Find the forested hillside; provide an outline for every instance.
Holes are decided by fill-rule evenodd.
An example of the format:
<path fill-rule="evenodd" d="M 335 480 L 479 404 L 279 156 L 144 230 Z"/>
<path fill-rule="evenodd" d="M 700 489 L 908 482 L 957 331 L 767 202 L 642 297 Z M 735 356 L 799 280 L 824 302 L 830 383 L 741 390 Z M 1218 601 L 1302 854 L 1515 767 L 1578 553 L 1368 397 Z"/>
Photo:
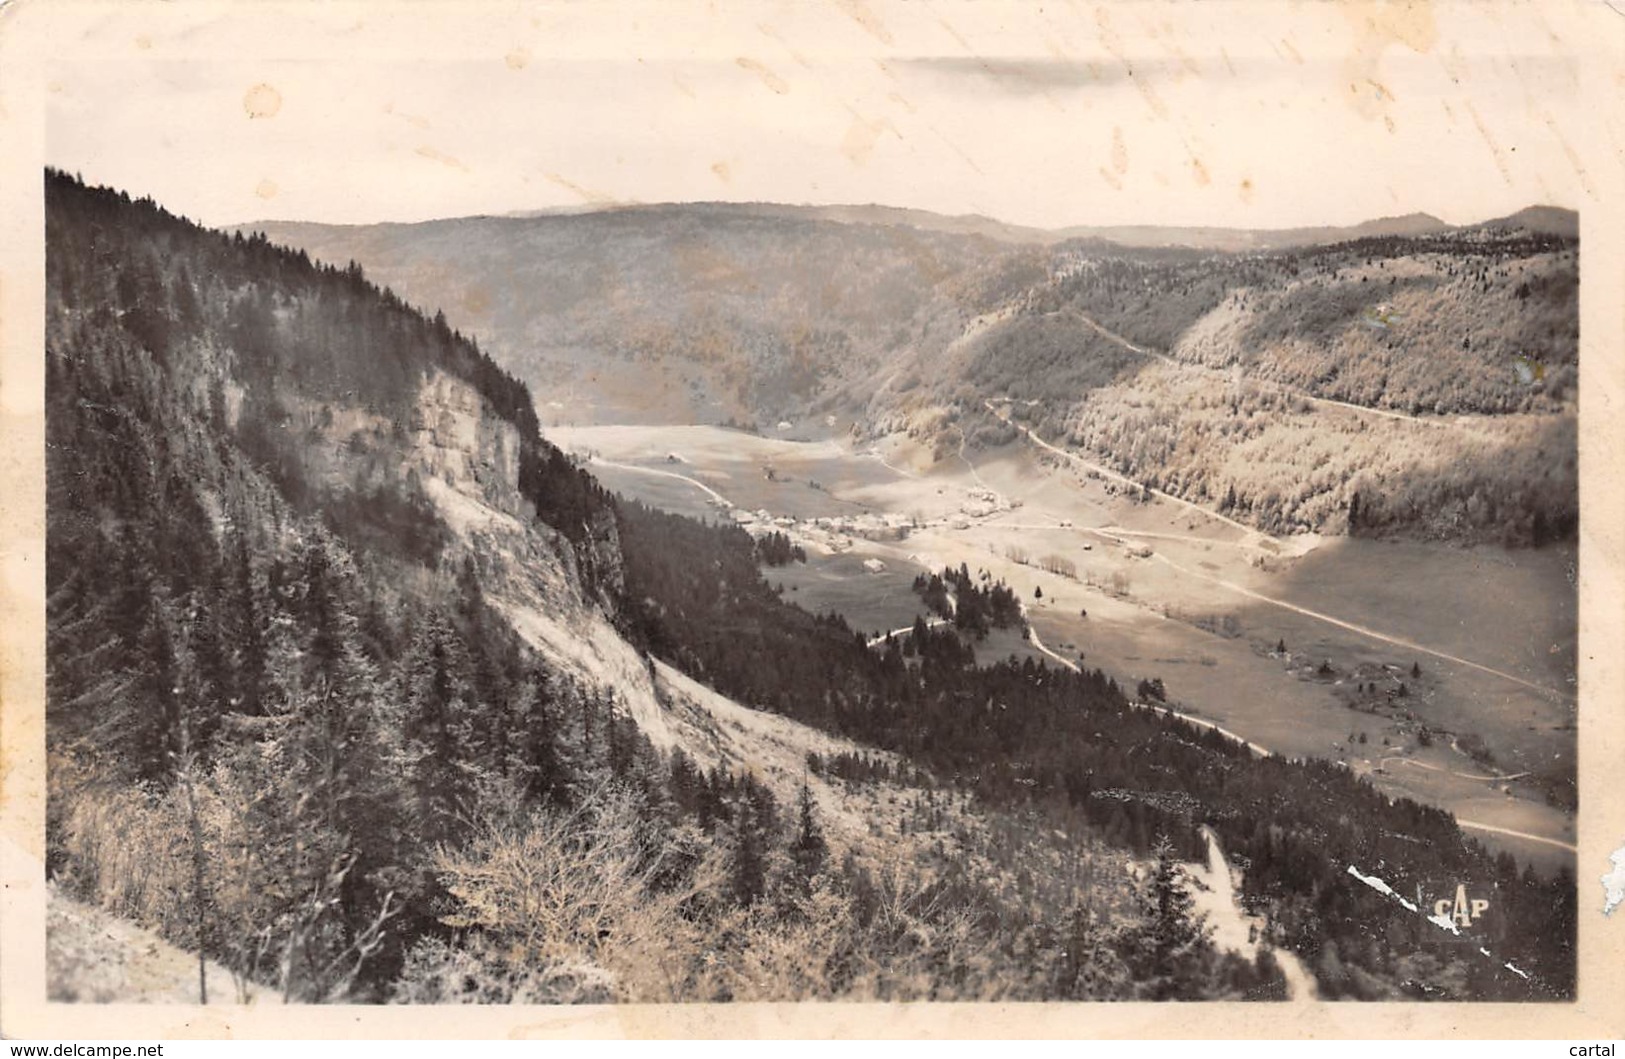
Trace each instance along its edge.
<path fill-rule="evenodd" d="M 1568 871 L 1546 879 L 1465 837 L 1448 814 L 1404 799 L 1393 801 L 1334 763 L 1255 759 L 1241 744 L 1136 705 L 1099 670 L 1077 674 L 1024 661 L 979 668 L 959 633 L 917 622 L 912 633 L 874 650 L 836 617 L 814 617 L 783 603 L 754 570 L 749 535 L 733 527 L 707 530 L 688 520 L 631 504 L 621 507 L 630 596 L 645 602 L 628 610 L 629 635 L 737 697 L 883 749 L 896 751 L 985 804 L 1026 815 L 1066 834 L 1091 834 L 1143 854 L 1157 835 L 1168 835 L 1187 859 L 1199 855 L 1198 826 L 1207 823 L 1246 864 L 1245 898 L 1268 915 L 1274 944 L 1298 952 L 1317 974 L 1324 995 L 1358 997 L 1555 997 L 1572 989 L 1574 882 Z M 1419 916 L 1408 916 L 1346 872 L 1361 865 L 1382 865 L 1381 877 L 1400 893 L 1453 894 L 1456 879 L 1494 894 L 1507 914 L 1476 939 L 1517 966 L 1515 973 L 1473 948 Z"/>
<path fill-rule="evenodd" d="M 354 228 L 293 224 L 264 225 L 274 238 L 333 261 L 353 258 L 421 304 L 443 306 L 464 328 L 501 353 L 505 364 L 548 395 L 573 398 L 544 415 L 568 421 L 604 405 L 619 414 L 693 422 L 772 421 L 829 405 L 834 395 L 871 379 L 902 351 L 943 348 L 958 332 L 962 306 L 986 303 L 1045 278 L 1042 257 L 983 236 L 865 223 L 837 223 L 799 212 L 700 204 L 517 218 L 488 217 Z"/>
<path fill-rule="evenodd" d="M 1190 918 L 1173 862 L 1142 887 L 1123 856 L 1087 835 L 1056 836 L 850 744 L 803 763 L 800 788 L 707 744 L 656 750 L 628 707 L 655 671 L 596 675 L 533 647 L 534 623 L 653 599 L 625 586 L 613 501 L 537 436 L 528 392 L 439 320 L 424 319 L 351 268 L 336 270 L 257 240 L 205 232 L 155 206 L 51 172 L 48 193 L 48 874 L 67 892 L 139 923 L 290 999 L 431 1002 L 784 999 L 845 996 L 906 999 L 1239 995 L 1279 987 L 1269 968 L 1221 961 Z M 503 561 L 515 549 L 556 574 L 533 599 L 518 595 Z M 1100 968 L 1062 938 L 1065 925 L 1088 921 Z M 825 821 L 822 805 L 871 806 L 872 819 Z M 758 590 L 753 548 L 738 590 Z"/>
<path fill-rule="evenodd" d="M 47 174 L 48 872 L 63 890 L 151 928 L 292 999 L 423 1002 L 1274 997 L 1283 987 L 1267 950 L 1254 962 L 1220 954 L 1200 929 L 1177 861 L 1201 855 L 1200 827 L 1211 826 L 1238 862 L 1270 943 L 1301 955 L 1328 996 L 1548 999 L 1573 992 L 1574 879 L 1539 877 L 1465 839 L 1447 814 L 1383 795 L 1329 764 L 1254 759 L 1240 746 L 1136 706 L 1106 676 L 1013 663 L 978 669 L 959 631 L 924 626 L 873 650 L 840 620 L 791 607 L 766 585 L 751 537 L 618 501 L 539 437 L 530 392 L 439 318 L 427 319 L 363 276 L 257 240 L 204 231 L 148 202 Z M 751 759 L 748 725 L 682 706 L 702 728 L 676 724 L 686 678 L 797 723 L 776 731 L 808 748 L 798 774 Z M 1379 875 L 1401 893 L 1494 892 L 1498 917 L 1452 937 L 1350 876 L 1348 866 Z"/>
<path fill-rule="evenodd" d="M 1002 415 L 1141 482 L 1277 533 L 1315 531 L 1527 546 L 1573 537 L 1578 518 L 1576 400 L 1578 358 L 1577 243 L 1570 237 L 1498 225 L 1411 238 L 1386 237 L 1270 254 L 1217 255 L 1170 251 L 1102 255 L 1080 249 L 1064 259 L 1050 281 L 1027 292 L 955 346 L 943 370 L 913 372 L 921 386 L 877 420 L 882 431 L 904 426 L 948 448 L 964 437 L 991 446 L 1019 437 Z"/>

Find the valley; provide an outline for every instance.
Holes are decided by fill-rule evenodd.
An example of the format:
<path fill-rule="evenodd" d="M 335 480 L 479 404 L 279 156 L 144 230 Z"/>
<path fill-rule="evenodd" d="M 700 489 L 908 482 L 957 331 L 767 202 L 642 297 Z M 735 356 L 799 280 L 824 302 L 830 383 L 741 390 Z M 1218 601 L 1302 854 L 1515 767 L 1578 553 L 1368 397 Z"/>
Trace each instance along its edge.
<path fill-rule="evenodd" d="M 1551 387 L 1458 379 L 1452 334 L 1413 334 L 1442 369 L 1403 380 L 1404 406 L 1356 400 L 1367 360 L 1336 355 L 1332 374 L 1303 379 L 1301 344 L 1370 306 L 1361 284 L 1390 265 L 1455 297 L 1534 298 L 1560 316 L 1572 244 L 1493 226 L 1375 247 L 1245 257 L 989 242 L 986 236 L 708 206 L 350 231 L 408 273 L 402 292 L 262 237 L 206 231 L 146 200 L 48 172 L 49 780 L 46 875 L 68 897 L 128 920 L 291 1000 L 432 1003 L 850 999 L 896 1000 L 1565 998 L 1574 990 L 1572 497 L 1572 414 L 1559 356 Z M 1401 917 L 1348 873 L 1375 873 L 1420 896 L 1493 887 L 1497 912 L 1466 950 Z M 1257 359 L 1249 346 L 1312 288 L 1330 302 Z M 1464 413 L 1482 465 L 1457 466 Z M 473 231 L 493 253 L 465 271 Z"/>
<path fill-rule="evenodd" d="M 1164 680 L 1171 706 L 1279 754 L 1337 761 L 1390 795 L 1447 808 L 1480 842 L 1547 868 L 1573 863 L 1574 821 L 1564 802 L 1572 797 L 1575 621 L 1568 579 L 1574 547 L 1557 545 L 1539 551 L 1300 536 L 1276 539 L 1166 497 L 1144 503 L 1046 448 L 1018 444 L 940 464 L 903 436 L 860 447 L 838 439 L 792 441 L 703 426 L 617 426 L 548 428 L 549 439 L 580 456 L 607 487 L 677 513 L 776 528 L 807 548 L 808 562 L 764 571 L 800 607 L 837 612 L 858 630 L 883 632 L 908 626 L 924 608 L 909 586 L 916 574 L 964 564 L 1010 583 L 1026 602 L 1034 643 L 1010 642 L 1018 657 L 1047 657 L 1102 667 L 1127 689 L 1150 677 Z M 1051 555 L 1076 566 L 1070 576 L 1040 568 Z"/>

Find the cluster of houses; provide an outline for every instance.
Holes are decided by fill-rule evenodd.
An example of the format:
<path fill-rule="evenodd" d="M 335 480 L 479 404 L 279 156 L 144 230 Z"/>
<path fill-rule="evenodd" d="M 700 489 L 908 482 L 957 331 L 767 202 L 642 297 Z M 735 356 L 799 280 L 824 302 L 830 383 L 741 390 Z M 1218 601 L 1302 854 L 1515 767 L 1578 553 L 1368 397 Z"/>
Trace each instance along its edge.
<path fill-rule="evenodd" d="M 850 551 L 858 539 L 883 542 L 895 542 L 907 539 L 912 530 L 922 525 L 918 517 L 886 512 L 804 518 L 774 514 L 765 508 L 752 510 L 737 506 L 721 497 L 712 497 L 707 503 L 756 536 L 779 530 L 801 542 L 835 555 Z M 990 488 L 975 486 L 965 490 L 958 511 L 946 517 L 946 524 L 955 529 L 967 529 L 973 522 L 1008 512 L 1020 506 L 1019 500 L 1013 503 Z M 667 462 L 685 462 L 675 452 L 667 455 Z M 876 560 L 871 572 L 881 572 L 885 565 Z"/>
<path fill-rule="evenodd" d="M 851 549 L 856 538 L 878 541 L 899 541 L 907 538 L 914 524 L 908 517 L 896 514 L 870 514 L 799 519 L 782 515 L 776 516 L 764 509 L 752 511 L 713 501 L 713 506 L 727 510 L 735 522 L 752 533 L 760 534 L 778 530 L 833 553 L 841 553 Z"/>

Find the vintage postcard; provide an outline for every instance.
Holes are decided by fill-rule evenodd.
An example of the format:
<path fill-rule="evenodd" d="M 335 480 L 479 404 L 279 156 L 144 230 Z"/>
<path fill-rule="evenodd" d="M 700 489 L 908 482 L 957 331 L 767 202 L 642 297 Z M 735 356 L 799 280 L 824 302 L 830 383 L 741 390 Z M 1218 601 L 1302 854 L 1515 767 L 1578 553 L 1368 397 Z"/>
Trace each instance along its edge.
<path fill-rule="evenodd" d="M 1321 1036 L 1617 1037 L 1625 894 L 1619 496 L 1625 10 L 1608 4 L 1131 2 L 127 3 L 15 0 L 0 11 L 4 365 L 3 941 L 0 1014 L 7 1036 Z"/>

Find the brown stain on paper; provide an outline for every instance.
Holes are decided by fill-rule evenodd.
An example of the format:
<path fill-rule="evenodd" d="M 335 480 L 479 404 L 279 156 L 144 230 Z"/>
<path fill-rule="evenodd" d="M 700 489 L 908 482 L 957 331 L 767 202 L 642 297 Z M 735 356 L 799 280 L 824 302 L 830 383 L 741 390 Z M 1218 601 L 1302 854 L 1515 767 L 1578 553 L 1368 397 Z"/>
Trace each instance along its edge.
<path fill-rule="evenodd" d="M 587 188 L 571 181 L 556 172 L 546 172 L 545 176 L 550 182 L 577 195 L 586 203 L 604 205 L 613 204 L 617 201 L 611 196 L 602 192 Z"/>
<path fill-rule="evenodd" d="M 1356 39 L 1344 64 L 1344 75 L 1350 86 L 1350 104 L 1356 112 L 1369 120 L 1384 116 L 1394 97 L 1378 76 L 1383 54 L 1394 45 L 1403 46 L 1418 54 L 1430 53 L 1438 41 L 1438 30 L 1431 6 L 1412 0 L 1352 0 L 1336 6 L 1349 22 Z"/>
<path fill-rule="evenodd" d="M 281 108 L 283 101 L 281 94 L 269 84 L 261 83 L 250 87 L 244 96 L 243 105 L 244 109 L 250 119 L 270 118 L 275 116 Z"/>
<path fill-rule="evenodd" d="M 1139 92 L 1154 115 L 1160 120 L 1168 120 L 1170 113 L 1168 107 L 1145 76 L 1136 77 L 1133 59 L 1123 45 L 1121 36 L 1112 24 L 1111 16 L 1105 8 L 1096 8 L 1095 15 L 1099 31 L 1098 39 L 1101 46 L 1114 57 L 1122 67 L 1128 81 Z"/>
<path fill-rule="evenodd" d="M 885 26 L 863 0 L 833 0 L 835 7 L 856 22 L 866 31 L 881 43 L 889 46 L 894 43 L 894 38 Z"/>
<path fill-rule="evenodd" d="M 805 69 L 812 69 L 812 65 L 806 57 L 800 52 L 782 35 L 771 26 L 765 23 L 758 23 L 757 28 L 758 32 L 772 40 L 784 48 L 795 62 Z"/>
<path fill-rule="evenodd" d="M 1542 120 L 1557 141 L 1574 170 L 1583 189 L 1589 196 L 1596 197 L 1596 189 L 1579 154 L 1563 134 L 1557 122 L 1550 112 L 1542 112 Z"/>
<path fill-rule="evenodd" d="M 780 95 L 787 94 L 790 88 L 788 83 L 764 64 L 754 59 L 741 56 L 736 61 L 738 66 L 757 75 L 768 88 Z"/>
<path fill-rule="evenodd" d="M 466 172 L 468 171 L 468 167 L 455 157 L 448 155 L 429 145 L 422 145 L 416 148 L 415 153 L 420 156 Z"/>
<path fill-rule="evenodd" d="M 841 150 L 853 164 L 862 166 L 868 160 L 883 133 L 890 131 L 895 135 L 896 131 L 890 120 L 885 118 L 869 120 L 854 112 L 852 121 L 842 141 Z"/>
<path fill-rule="evenodd" d="M 390 102 L 383 107 L 385 113 L 398 118 L 421 130 L 428 131 L 431 127 L 431 122 L 423 117 L 395 110 L 394 103 Z"/>
<path fill-rule="evenodd" d="M 1477 130 L 1491 152 L 1498 170 L 1505 182 L 1510 186 L 1513 182 L 1512 177 L 1504 154 L 1500 146 L 1483 121 L 1476 108 L 1470 101 L 1466 101 L 1465 106 Z"/>

